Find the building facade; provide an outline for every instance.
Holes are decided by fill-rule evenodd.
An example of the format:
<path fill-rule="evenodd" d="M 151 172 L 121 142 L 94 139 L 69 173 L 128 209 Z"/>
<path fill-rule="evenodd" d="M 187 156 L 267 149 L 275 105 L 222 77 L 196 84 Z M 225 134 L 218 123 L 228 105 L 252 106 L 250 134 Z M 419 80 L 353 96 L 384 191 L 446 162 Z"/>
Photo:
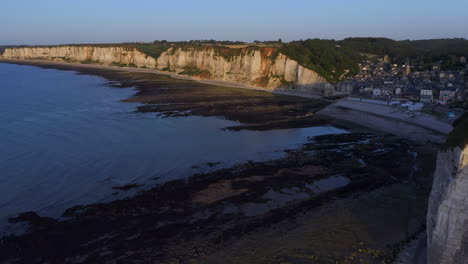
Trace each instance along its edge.
<path fill-rule="evenodd" d="M 420 100 L 420 101 L 425 103 L 429 103 L 433 101 L 433 90 L 431 89 L 421 89 Z"/>

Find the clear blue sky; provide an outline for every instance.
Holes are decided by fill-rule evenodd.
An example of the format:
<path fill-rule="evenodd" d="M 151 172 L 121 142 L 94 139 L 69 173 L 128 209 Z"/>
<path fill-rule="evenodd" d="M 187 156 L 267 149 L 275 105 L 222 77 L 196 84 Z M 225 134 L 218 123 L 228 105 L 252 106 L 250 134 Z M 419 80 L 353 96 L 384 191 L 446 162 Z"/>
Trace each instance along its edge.
<path fill-rule="evenodd" d="M 156 39 L 177 40 L 203 39 L 232 40 L 241 40 L 245 41 L 275 39 L 281 38 L 285 41 L 312 38 L 327 38 L 340 39 L 352 36 L 376 36 L 397 39 L 414 39 L 468 37 L 468 0 L 270 0 L 87 0 L 6 0 L 1 2 L 0 19 L 0 44 L 50 44 L 73 43 L 98 43 L 140 41 L 152 41 Z"/>

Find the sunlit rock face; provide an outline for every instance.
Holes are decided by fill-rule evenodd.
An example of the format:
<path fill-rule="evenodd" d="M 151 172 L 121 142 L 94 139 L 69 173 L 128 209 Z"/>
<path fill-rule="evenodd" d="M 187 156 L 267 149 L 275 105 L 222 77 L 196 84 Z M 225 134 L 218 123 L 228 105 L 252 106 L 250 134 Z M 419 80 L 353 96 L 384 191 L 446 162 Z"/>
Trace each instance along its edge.
<path fill-rule="evenodd" d="M 428 243 L 428 264 L 468 264 L 468 145 L 463 148 L 457 147 L 447 150 L 438 152 L 437 167 L 434 177 L 433 187 L 429 201 L 429 205 L 427 221 Z"/>
<path fill-rule="evenodd" d="M 106 65 L 134 65 L 138 67 L 143 67 L 154 68 L 156 63 L 155 59 L 139 51 L 134 48 L 120 47 L 78 46 L 52 46 L 48 47 L 38 47 L 16 48 L 8 48 L 4 50 L 3 58 L 8 59 L 39 59 L 56 61 L 67 62 L 98 63 Z"/>
<path fill-rule="evenodd" d="M 26 47 L 5 49 L 3 59 L 36 59 L 63 62 L 74 62 L 100 64 L 105 65 L 142 67 L 172 72 L 177 74 L 186 75 L 199 79 L 207 79 L 227 81 L 268 90 L 284 89 L 326 95 L 333 95 L 333 86 L 317 73 L 298 64 L 298 62 L 290 59 L 275 48 L 256 48 L 228 49 L 205 47 L 191 47 L 171 48 L 163 53 L 156 59 L 132 47 L 104 46 L 71 46 Z"/>
<path fill-rule="evenodd" d="M 298 62 L 290 59 L 273 48 L 242 49 L 236 54 L 223 54 L 216 49 L 206 48 L 180 48 L 176 49 L 171 49 L 161 54 L 157 61 L 157 68 L 160 70 L 168 70 L 181 73 L 192 67 L 206 72 L 206 77 L 214 79 L 235 82 L 245 84 L 251 86 L 265 88 L 272 90 L 280 88 L 287 88 L 301 91 L 323 93 L 329 92 L 334 88 L 327 81 L 315 72 L 298 64 Z"/>

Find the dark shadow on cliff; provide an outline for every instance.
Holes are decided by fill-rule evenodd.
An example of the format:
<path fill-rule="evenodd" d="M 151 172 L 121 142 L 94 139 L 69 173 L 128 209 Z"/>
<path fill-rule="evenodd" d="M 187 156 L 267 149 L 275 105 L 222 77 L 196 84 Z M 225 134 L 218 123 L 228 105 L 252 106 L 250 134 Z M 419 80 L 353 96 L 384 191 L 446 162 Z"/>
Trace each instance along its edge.
<path fill-rule="evenodd" d="M 460 147 L 461 149 L 465 148 L 468 144 L 468 113 L 466 113 L 458 119 L 453 123 L 454 128 L 447 138 L 446 144 L 444 146 L 445 150 L 446 149 L 457 147 Z"/>

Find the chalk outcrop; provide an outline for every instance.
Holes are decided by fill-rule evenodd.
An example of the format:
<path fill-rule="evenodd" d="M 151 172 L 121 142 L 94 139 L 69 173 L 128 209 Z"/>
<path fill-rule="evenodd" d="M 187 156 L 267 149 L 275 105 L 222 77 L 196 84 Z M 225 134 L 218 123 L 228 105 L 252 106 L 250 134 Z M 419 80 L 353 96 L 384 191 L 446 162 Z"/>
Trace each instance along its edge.
<path fill-rule="evenodd" d="M 428 264 L 468 264 L 468 146 L 463 147 L 457 147 L 439 152 L 437 162 L 437 168 L 434 177 L 433 189 L 430 195 L 427 222 L 428 244 Z"/>
<path fill-rule="evenodd" d="M 134 65 L 137 67 L 143 67 L 154 68 L 156 64 L 156 60 L 132 47 L 124 47 L 112 46 L 108 47 L 90 46 L 86 46 L 57 46 L 35 47 L 6 48 L 1 58 L 8 59 L 29 59 L 48 60 L 62 62 L 96 63 L 97 64 L 122 66 L 125 65 Z"/>
<path fill-rule="evenodd" d="M 312 70 L 305 68 L 273 48 L 258 48 L 254 49 L 250 48 L 241 49 L 236 55 L 224 54 L 223 50 L 219 50 L 210 48 L 179 48 L 177 49 L 171 49 L 161 54 L 157 61 L 157 66 L 159 70 L 167 69 L 178 73 L 182 73 L 187 69 L 192 67 L 205 71 L 209 78 L 220 80 L 242 83 L 247 85 L 266 88 L 272 90 L 280 88 L 285 88 L 294 89 L 302 91 L 313 91 L 323 93 L 328 93 L 333 90 L 333 86 L 327 83 L 325 79 Z"/>
<path fill-rule="evenodd" d="M 152 57 L 131 46 L 106 46 L 70 45 L 64 46 L 29 47 L 6 48 L 0 58 L 9 59 L 36 59 L 63 62 L 71 62 L 90 63 L 106 65 L 140 67 L 172 72 L 183 75 L 189 75 L 194 78 L 220 80 L 238 83 L 248 86 L 262 88 L 267 90 L 286 89 L 325 95 L 334 95 L 333 85 L 329 84 L 326 80 L 314 71 L 301 66 L 298 62 L 291 59 L 274 48 L 249 47 L 241 49 L 234 49 L 214 47 L 185 47 L 171 48 L 164 52 L 157 58 Z"/>

